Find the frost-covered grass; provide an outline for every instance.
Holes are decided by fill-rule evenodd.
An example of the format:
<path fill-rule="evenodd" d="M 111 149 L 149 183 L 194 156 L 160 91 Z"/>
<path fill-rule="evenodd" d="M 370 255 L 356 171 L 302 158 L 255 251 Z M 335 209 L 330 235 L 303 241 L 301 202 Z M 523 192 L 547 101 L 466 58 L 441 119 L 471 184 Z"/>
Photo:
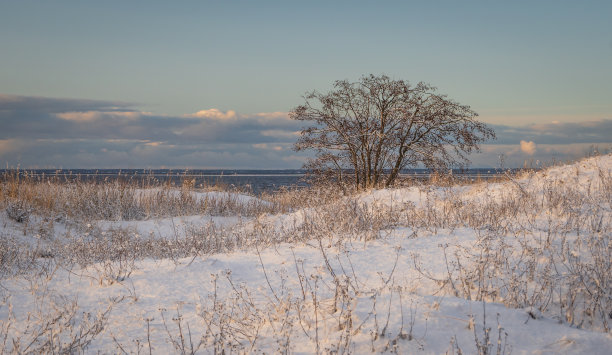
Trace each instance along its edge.
<path fill-rule="evenodd" d="M 190 187 L 142 187 L 117 184 L 59 184 L 6 179 L 2 187 L 0 205 L 5 212 L 0 221 L 0 343 L 4 352 L 201 353 L 364 353 L 373 352 L 469 354 L 550 353 L 609 353 L 612 343 L 610 332 L 611 312 L 612 154 L 509 178 L 504 181 L 461 185 L 448 181 L 343 195 L 331 187 L 283 191 L 258 197 L 223 191 L 197 191 Z"/>
<path fill-rule="evenodd" d="M 27 215 L 32 213 L 52 219 L 85 220 L 141 220 L 155 218 L 197 214 L 206 215 L 231 215 L 252 216 L 272 209 L 272 205 L 247 194 L 234 191 L 219 191 L 218 186 L 211 186 L 197 189 L 188 181 L 177 187 L 167 184 L 144 184 L 133 181 L 116 180 L 100 182 L 75 180 L 70 182 L 53 177 L 33 177 L 14 171 L 8 171 L 2 178 L 0 198 L 0 205 L 15 213 Z"/>

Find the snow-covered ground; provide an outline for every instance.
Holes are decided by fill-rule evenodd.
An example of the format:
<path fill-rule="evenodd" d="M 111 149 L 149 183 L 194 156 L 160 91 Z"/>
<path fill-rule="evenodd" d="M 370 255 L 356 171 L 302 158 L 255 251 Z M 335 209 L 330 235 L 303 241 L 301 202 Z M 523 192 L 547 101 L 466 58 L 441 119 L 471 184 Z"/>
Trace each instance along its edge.
<path fill-rule="evenodd" d="M 131 237 L 174 240 L 204 237 L 207 232 L 246 240 L 221 253 L 186 252 L 186 256 L 132 260 L 126 259 L 104 260 L 87 266 L 56 264 L 42 257 L 39 269 L 15 276 L 5 276 L 0 282 L 0 335 L 6 351 L 67 348 L 72 339 L 88 353 L 164 353 L 183 352 L 212 353 L 223 350 L 241 353 L 356 353 L 387 352 L 432 354 L 461 353 L 610 354 L 612 339 L 607 323 L 612 322 L 612 300 L 610 259 L 612 155 L 592 158 L 501 182 L 462 186 L 422 186 L 371 191 L 326 205 L 312 206 L 285 214 L 263 214 L 258 217 L 222 216 L 182 216 L 133 221 L 94 221 L 80 230 L 56 222 L 51 236 L 41 238 L 36 229 L 2 216 L 2 237 L 35 245 L 43 239 L 56 249 L 68 244 L 68 239 L 95 229 L 102 234 L 126 229 Z M 237 196 L 238 203 L 257 203 L 253 197 Z M 593 288 L 599 293 L 596 301 L 584 298 Z M 570 290 L 581 283 L 586 292 Z"/>

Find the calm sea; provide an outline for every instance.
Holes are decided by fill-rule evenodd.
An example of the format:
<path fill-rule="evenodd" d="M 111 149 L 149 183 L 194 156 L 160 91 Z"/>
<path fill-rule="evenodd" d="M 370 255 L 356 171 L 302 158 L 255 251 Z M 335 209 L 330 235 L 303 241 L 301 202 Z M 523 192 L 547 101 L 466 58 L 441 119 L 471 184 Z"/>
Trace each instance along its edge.
<path fill-rule="evenodd" d="M 178 187 L 186 180 L 194 182 L 196 187 L 211 185 L 222 185 L 230 188 L 235 187 L 258 194 L 264 191 L 273 191 L 282 187 L 305 186 L 303 170 L 205 170 L 152 169 L 35 169 L 18 171 L 22 175 L 28 175 L 37 179 L 44 179 L 51 178 L 60 181 L 112 181 L 118 179 L 125 181 L 136 182 L 144 186 L 162 183 L 169 183 Z M 453 175 L 466 179 L 489 179 L 509 170 L 492 169 L 471 169 L 453 170 Z M 419 179 L 424 179 L 428 177 L 430 172 L 425 169 L 410 169 L 402 172 L 402 177 L 409 177 Z M 7 172 L 12 172 L 16 170 L 0 170 L 1 177 Z"/>

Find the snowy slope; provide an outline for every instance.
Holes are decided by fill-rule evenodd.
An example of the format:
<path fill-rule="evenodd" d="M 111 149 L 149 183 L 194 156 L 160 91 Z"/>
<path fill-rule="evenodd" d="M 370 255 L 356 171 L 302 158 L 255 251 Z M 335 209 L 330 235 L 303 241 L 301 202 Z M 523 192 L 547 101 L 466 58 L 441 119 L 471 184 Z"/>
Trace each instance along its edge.
<path fill-rule="evenodd" d="M 485 336 L 484 328 L 490 327 L 490 349 L 496 353 L 499 335 L 502 353 L 530 353 L 608 354 L 612 348 L 612 336 L 597 326 L 576 325 L 559 319 L 553 311 L 540 312 L 534 308 L 515 308 L 493 301 L 481 302 L 455 296 L 442 281 L 449 273 L 449 260 L 454 254 L 475 256 L 483 241 L 482 234 L 463 222 L 446 226 L 417 227 L 401 219 L 402 215 L 421 216 L 427 213 L 443 213 L 449 204 L 466 207 L 503 202 L 528 194 L 534 201 L 545 197 L 547 188 L 561 184 L 572 185 L 572 191 L 581 191 L 600 207 L 597 212 L 605 223 L 601 237 L 609 241 L 610 202 L 591 195 L 600 193 L 612 172 L 612 154 L 553 168 L 507 182 L 442 188 L 416 187 L 370 191 L 344 203 L 386 213 L 398 210 L 398 222 L 388 224 L 372 239 L 345 237 L 355 220 L 321 231 L 336 210 L 340 219 L 344 206 L 317 206 L 283 215 L 267 215 L 257 218 L 194 216 L 137 221 L 98 221 L 101 229 L 128 228 L 139 234 L 171 239 L 184 236 L 186 227 L 215 223 L 237 235 L 253 235 L 260 229 L 291 241 L 296 234 L 313 236 L 290 243 L 254 244 L 228 253 L 196 256 L 187 258 L 137 261 L 127 276 L 111 283 L 103 281 L 102 275 L 115 265 L 100 263 L 85 268 L 57 269 L 52 274 L 4 279 L 1 283 L 5 299 L 0 309 L 2 331 L 27 343 L 31 320 L 48 318 L 74 301 L 80 314 L 88 311 L 94 318 L 112 302 L 106 325 L 87 347 L 87 353 L 135 353 L 139 352 L 170 353 L 201 344 L 197 353 L 212 353 L 222 347 L 235 352 L 295 353 L 336 352 L 360 353 L 389 352 L 434 354 L 447 353 L 476 353 Z M 542 238 L 541 225 L 549 216 L 539 214 L 522 224 L 532 223 L 534 227 L 521 233 L 521 240 L 509 232 L 504 245 L 510 250 L 525 241 Z M 569 231 L 562 235 L 570 240 L 578 237 Z M 519 227 L 511 225 L 504 230 L 510 231 Z M 70 338 L 70 332 L 64 330 L 63 337 Z M 85 324 L 77 316 L 75 324 Z"/>

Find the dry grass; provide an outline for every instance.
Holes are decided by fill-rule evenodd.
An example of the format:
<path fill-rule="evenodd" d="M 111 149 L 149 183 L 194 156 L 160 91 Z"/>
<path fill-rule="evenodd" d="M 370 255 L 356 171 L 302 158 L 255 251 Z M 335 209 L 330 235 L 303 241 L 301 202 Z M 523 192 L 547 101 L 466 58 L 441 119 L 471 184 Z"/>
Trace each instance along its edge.
<path fill-rule="evenodd" d="M 67 219 L 80 221 L 105 220 L 137 220 L 195 214 L 252 216 L 272 211 L 272 205 L 255 199 L 245 202 L 233 190 L 223 190 L 221 185 L 207 186 L 196 190 L 192 180 L 184 180 L 181 186 L 175 187 L 169 184 L 149 181 L 141 182 L 120 179 L 101 181 L 87 181 L 76 179 L 67 182 L 55 177 L 34 177 L 16 170 L 4 173 L 0 187 L 0 207 L 10 212 L 12 218 L 19 221 L 26 221 L 28 215 L 34 212 L 38 215 L 55 219 Z"/>

